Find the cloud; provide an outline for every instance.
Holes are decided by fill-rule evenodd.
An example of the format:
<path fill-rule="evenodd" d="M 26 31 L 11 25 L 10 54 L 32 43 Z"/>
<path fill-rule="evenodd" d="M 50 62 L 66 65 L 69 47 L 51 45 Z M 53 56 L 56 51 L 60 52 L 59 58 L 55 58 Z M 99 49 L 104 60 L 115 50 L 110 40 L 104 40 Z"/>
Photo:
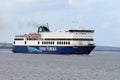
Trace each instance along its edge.
<path fill-rule="evenodd" d="M 73 0 L 68 0 L 68 4 L 71 5 L 73 4 Z"/>

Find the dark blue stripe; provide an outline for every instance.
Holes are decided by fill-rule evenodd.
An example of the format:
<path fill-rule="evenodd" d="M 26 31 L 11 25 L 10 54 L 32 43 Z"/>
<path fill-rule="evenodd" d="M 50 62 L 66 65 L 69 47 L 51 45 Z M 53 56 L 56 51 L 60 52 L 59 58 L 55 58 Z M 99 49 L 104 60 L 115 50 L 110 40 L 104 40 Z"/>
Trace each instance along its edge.
<path fill-rule="evenodd" d="M 77 47 L 73 46 L 49 46 L 51 47 L 45 46 L 14 46 L 12 51 L 16 53 L 38 53 L 53 54 L 88 54 L 93 50 L 95 46 L 75 46 Z M 40 48 L 40 47 L 43 47 L 41 51 Z M 54 49 L 55 48 L 57 49 Z M 32 50 L 29 50 L 30 49 Z M 52 50 L 54 51 L 51 51 Z"/>

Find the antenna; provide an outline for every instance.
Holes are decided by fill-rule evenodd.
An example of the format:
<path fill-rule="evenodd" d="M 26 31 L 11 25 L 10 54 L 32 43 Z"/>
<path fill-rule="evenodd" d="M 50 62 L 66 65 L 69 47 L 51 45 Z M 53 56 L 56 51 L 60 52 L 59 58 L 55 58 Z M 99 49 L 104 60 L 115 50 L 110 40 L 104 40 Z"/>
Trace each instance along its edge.
<path fill-rule="evenodd" d="M 79 26 L 77 27 L 81 26 L 79 24 L 79 19 L 74 21 L 73 22 L 74 26 Z"/>
<path fill-rule="evenodd" d="M 49 30 L 49 25 L 47 21 L 47 26 Z"/>

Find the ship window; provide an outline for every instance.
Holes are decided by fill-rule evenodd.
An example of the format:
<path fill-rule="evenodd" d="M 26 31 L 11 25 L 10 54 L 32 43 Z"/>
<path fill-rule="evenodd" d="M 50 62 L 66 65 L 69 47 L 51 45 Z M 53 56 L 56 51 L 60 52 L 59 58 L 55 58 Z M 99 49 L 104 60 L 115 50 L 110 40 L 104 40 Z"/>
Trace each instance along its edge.
<path fill-rule="evenodd" d="M 39 40 L 38 43 L 39 44 L 40 44 Z"/>
<path fill-rule="evenodd" d="M 15 44 L 15 40 L 13 43 Z"/>
<path fill-rule="evenodd" d="M 69 42 L 65 42 L 66 46 L 68 43 Z"/>
<path fill-rule="evenodd" d="M 67 45 L 69 43 L 67 42 L 57 42 L 57 44 L 63 45 Z"/>
<path fill-rule="evenodd" d="M 54 44 L 54 42 L 51 43 Z"/>
<path fill-rule="evenodd" d="M 70 42 L 57 42 L 57 44 L 62 45 L 70 45 Z"/>
<path fill-rule="evenodd" d="M 54 42 L 53 43 L 54 45 Z"/>
<path fill-rule="evenodd" d="M 53 44 L 53 42 L 50 43 Z"/>
<path fill-rule="evenodd" d="M 51 42 L 48 42 L 49 45 Z"/>
<path fill-rule="evenodd" d="M 64 46 L 66 44 L 64 41 Z"/>
<path fill-rule="evenodd" d="M 45 41 L 47 42 L 42 42 L 42 44 L 53 44 L 55 43 L 51 41 L 49 42 Z M 58 42 L 57 43 L 58 45 Z"/>
<path fill-rule="evenodd" d="M 60 44 L 60 42 L 57 42 L 57 44 Z"/>
<path fill-rule="evenodd" d="M 70 42 L 67 43 L 70 45 Z"/>
<path fill-rule="evenodd" d="M 28 44 L 26 42 L 25 40 L 25 44 Z"/>

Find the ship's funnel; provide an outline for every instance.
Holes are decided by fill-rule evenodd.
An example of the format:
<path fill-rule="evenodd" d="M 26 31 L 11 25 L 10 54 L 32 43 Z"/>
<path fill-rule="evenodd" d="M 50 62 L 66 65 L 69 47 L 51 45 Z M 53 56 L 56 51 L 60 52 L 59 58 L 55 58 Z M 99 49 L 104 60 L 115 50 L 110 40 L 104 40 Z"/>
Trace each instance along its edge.
<path fill-rule="evenodd" d="M 50 32 L 50 30 L 45 26 L 41 26 L 39 27 L 38 28 L 38 32 L 37 30 L 38 33 L 43 32 Z"/>

